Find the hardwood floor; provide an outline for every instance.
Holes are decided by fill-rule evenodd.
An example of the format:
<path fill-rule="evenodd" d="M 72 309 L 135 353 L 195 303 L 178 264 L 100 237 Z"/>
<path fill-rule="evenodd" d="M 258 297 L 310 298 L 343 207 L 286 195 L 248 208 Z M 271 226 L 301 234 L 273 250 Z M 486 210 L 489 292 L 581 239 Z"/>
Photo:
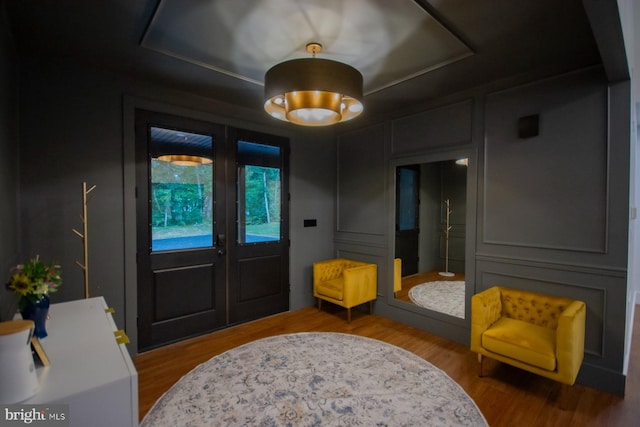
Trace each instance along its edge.
<path fill-rule="evenodd" d="M 484 363 L 484 377 L 479 378 L 477 358 L 467 347 L 376 315 L 354 310 L 351 324 L 346 324 L 346 310 L 328 305 L 321 311 L 313 307 L 277 315 L 164 347 L 137 356 L 134 360 L 139 376 L 139 406 L 141 419 L 159 397 L 173 384 L 197 365 L 220 353 L 247 342 L 274 335 L 299 332 L 326 331 L 348 333 L 378 339 L 403 348 L 418 355 L 444 371 L 467 391 L 475 401 L 491 427 L 510 426 L 637 426 L 640 419 L 640 306 L 636 306 L 630 365 L 627 377 L 626 398 L 620 397 L 580 385 L 575 385 L 569 395 L 567 411 L 560 409 L 557 401 L 561 387 L 559 383 L 486 359 Z"/>

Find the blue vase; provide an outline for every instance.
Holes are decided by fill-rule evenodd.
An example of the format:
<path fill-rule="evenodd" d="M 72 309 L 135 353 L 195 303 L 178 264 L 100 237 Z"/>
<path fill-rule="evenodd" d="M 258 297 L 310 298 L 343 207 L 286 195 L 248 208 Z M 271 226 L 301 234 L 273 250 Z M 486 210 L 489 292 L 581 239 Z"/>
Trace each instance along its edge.
<path fill-rule="evenodd" d="M 21 312 L 23 319 L 27 320 L 31 320 L 35 323 L 34 334 L 39 339 L 45 338 L 48 335 L 46 329 L 46 324 L 50 303 L 49 295 L 43 295 L 43 298 L 33 303 L 29 303 L 23 308 Z"/>

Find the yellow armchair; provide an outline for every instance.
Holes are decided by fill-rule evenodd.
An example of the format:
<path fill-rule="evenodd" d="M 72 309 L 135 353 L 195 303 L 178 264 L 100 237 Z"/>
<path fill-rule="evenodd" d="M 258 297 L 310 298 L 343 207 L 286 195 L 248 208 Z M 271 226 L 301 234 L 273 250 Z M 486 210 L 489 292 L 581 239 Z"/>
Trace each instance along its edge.
<path fill-rule="evenodd" d="M 490 358 L 551 379 L 569 386 L 574 384 L 584 357 L 584 348 L 586 305 L 581 301 L 500 287 L 493 287 L 473 296 L 471 311 L 471 350 L 477 353 L 480 364 L 480 376 L 482 376 L 482 357 L 486 356 Z"/>
<path fill-rule="evenodd" d="M 313 264 L 313 296 L 318 299 L 318 308 L 321 309 L 322 300 L 347 308 L 348 323 L 351 321 L 351 308 L 367 302 L 371 303 L 368 311 L 372 312 L 372 304 L 377 295 L 377 265 L 341 258 L 317 262 Z"/>

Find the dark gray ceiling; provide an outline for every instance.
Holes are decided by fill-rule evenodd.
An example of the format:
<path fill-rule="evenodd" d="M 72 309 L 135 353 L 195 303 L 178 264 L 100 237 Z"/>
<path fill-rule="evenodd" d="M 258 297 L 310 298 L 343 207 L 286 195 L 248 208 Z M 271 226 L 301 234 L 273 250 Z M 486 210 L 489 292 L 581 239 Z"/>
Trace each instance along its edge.
<path fill-rule="evenodd" d="M 366 66 L 374 70 L 391 65 L 406 72 L 397 84 L 371 92 L 365 98 L 365 107 L 369 114 L 391 113 L 410 103 L 417 103 L 515 75 L 543 76 L 600 63 L 600 56 L 581 0 L 209 0 L 91 0 L 7 0 L 5 4 L 19 56 L 35 56 L 44 60 L 55 57 L 70 58 L 142 79 L 258 110 L 263 108 L 263 88 L 259 82 L 243 79 L 243 69 L 233 70 L 238 55 L 222 54 L 203 38 L 214 37 L 232 41 L 245 37 L 250 28 L 262 28 L 255 44 L 259 47 L 261 38 L 285 41 L 290 44 L 283 58 L 298 55 L 305 42 L 316 41 L 339 49 L 344 61 L 359 63 L 376 55 L 376 60 Z M 448 61 L 429 38 L 429 30 L 409 32 L 390 49 L 379 35 L 384 27 L 390 36 L 402 31 L 405 18 L 396 15 L 391 4 L 417 10 L 418 22 L 433 20 L 453 37 L 448 46 L 463 50 L 451 53 L 455 60 Z M 357 32 L 346 33 L 351 44 L 338 40 L 305 40 L 312 37 L 301 29 L 283 39 L 281 32 L 294 24 L 294 12 L 278 14 L 290 9 L 307 20 L 314 38 L 331 37 L 323 33 L 325 28 L 333 29 L 335 34 L 343 34 L 343 26 L 356 22 Z M 277 55 L 258 59 L 250 72 L 259 77 L 264 67 L 276 60 Z M 438 66 L 430 68 L 420 60 L 436 52 L 446 60 L 435 58 Z M 252 54 L 241 54 L 245 70 Z M 222 17 L 228 17 L 229 25 L 220 25 Z M 395 21 L 391 24 L 378 22 L 383 18 Z M 155 46 L 148 45 L 152 30 Z M 253 13 L 260 7 L 266 7 L 267 12 Z M 224 66 L 207 66 L 216 61 Z M 365 46 L 364 59 L 358 56 Z M 375 79 L 363 71 L 365 78 Z"/>

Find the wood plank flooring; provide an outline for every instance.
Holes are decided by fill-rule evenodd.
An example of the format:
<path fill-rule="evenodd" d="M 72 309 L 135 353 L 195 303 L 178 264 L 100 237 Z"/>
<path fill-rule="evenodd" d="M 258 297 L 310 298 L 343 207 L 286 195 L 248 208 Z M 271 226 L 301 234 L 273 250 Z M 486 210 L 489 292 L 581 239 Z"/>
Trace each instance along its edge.
<path fill-rule="evenodd" d="M 491 427 L 510 426 L 629 426 L 638 425 L 640 417 L 640 306 L 636 306 L 630 366 L 627 378 L 627 392 L 624 398 L 579 385 L 574 386 L 569 395 L 567 411 L 560 409 L 557 400 L 561 389 L 560 384 L 496 362 L 485 359 L 484 377 L 478 378 L 478 365 L 476 357 L 467 347 L 376 315 L 369 315 L 362 311 L 354 310 L 351 324 L 346 324 L 346 310 L 326 304 L 322 311 L 312 307 L 277 315 L 164 347 L 137 356 L 134 360 L 139 376 L 139 406 L 141 419 L 161 395 L 174 383 L 196 366 L 212 357 L 239 345 L 258 339 L 279 334 L 320 331 L 348 333 L 378 339 L 403 348 L 418 355 L 444 371 L 467 391 L 475 401 Z"/>

